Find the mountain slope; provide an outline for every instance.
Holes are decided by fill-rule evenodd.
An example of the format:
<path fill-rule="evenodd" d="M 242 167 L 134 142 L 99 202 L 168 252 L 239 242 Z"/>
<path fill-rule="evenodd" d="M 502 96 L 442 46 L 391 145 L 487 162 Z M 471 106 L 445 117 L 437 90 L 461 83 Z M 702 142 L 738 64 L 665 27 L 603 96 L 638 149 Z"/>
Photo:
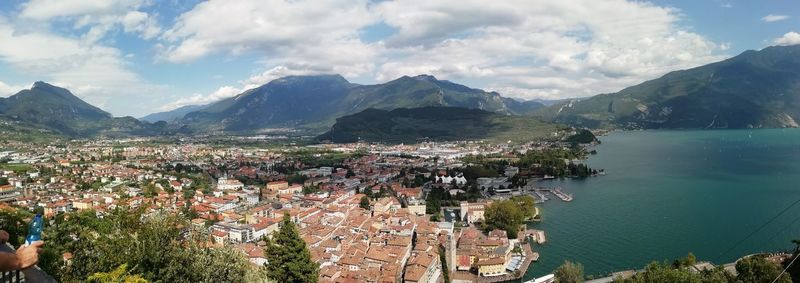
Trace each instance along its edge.
<path fill-rule="evenodd" d="M 549 120 L 577 125 L 593 127 L 642 128 L 752 128 L 797 127 L 800 119 L 800 45 L 768 47 L 760 51 L 748 51 L 726 60 L 686 70 L 671 72 L 659 78 L 609 94 L 604 94 L 579 101 L 571 101 L 557 104 L 541 110 L 537 114 Z"/>
<path fill-rule="evenodd" d="M 260 129 L 285 127 L 300 128 L 318 132 L 330 127 L 337 117 L 355 113 L 370 108 L 391 110 L 397 108 L 411 108 L 433 106 L 446 106 L 478 109 L 507 114 L 520 114 L 529 113 L 540 105 L 536 103 L 520 102 L 502 97 L 498 94 L 468 87 L 425 75 L 413 77 L 405 76 L 383 84 L 369 85 L 352 84 L 339 75 L 321 75 L 317 76 L 291 76 L 272 81 L 260 87 L 249 90 L 239 95 L 212 104 L 201 110 L 189 113 L 177 122 L 190 126 L 194 129 L 236 131 L 256 131 Z"/>
<path fill-rule="evenodd" d="M 7 98 L 0 100 L 0 120 L 5 126 L 24 125 L 25 129 L 40 129 L 39 132 L 55 135 L 65 135 L 71 137 L 110 136 L 144 135 L 157 134 L 166 128 L 166 123 L 159 123 L 153 124 L 143 123 L 131 117 L 123 117 L 115 118 L 109 113 L 87 103 L 72 94 L 69 90 L 42 82 L 37 82 L 29 89 L 23 90 Z"/>
<path fill-rule="evenodd" d="M 423 140 L 446 141 L 460 140 L 527 141 L 537 138 L 544 138 L 550 136 L 559 129 L 555 124 L 543 122 L 531 117 L 505 115 L 477 109 L 470 109 L 454 107 L 424 107 L 420 108 L 398 108 L 393 110 L 367 109 L 355 114 L 339 118 L 329 131 L 318 137 L 318 139 L 341 143 L 360 141 L 394 143 L 411 143 Z"/>
<path fill-rule="evenodd" d="M 140 118 L 138 120 L 154 123 L 160 121 L 165 121 L 169 122 L 175 120 L 183 118 L 188 113 L 200 110 L 206 107 L 208 105 L 187 105 L 172 110 L 161 112 L 153 113 Z"/>

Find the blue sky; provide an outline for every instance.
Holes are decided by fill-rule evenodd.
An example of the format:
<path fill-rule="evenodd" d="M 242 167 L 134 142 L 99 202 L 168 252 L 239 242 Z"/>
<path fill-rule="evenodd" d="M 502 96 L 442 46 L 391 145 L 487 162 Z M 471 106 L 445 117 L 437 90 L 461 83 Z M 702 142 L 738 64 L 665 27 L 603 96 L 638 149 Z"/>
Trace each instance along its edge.
<path fill-rule="evenodd" d="M 66 87 L 87 101 L 117 115 L 140 116 L 185 105 L 206 103 L 232 96 L 281 76 L 327 73 L 340 73 L 352 82 L 368 84 L 388 81 L 403 75 L 427 74 L 522 99 L 580 97 L 609 92 L 659 76 L 669 71 L 694 67 L 738 54 L 745 50 L 800 43 L 800 1 L 782 0 L 748 1 L 698 0 L 652 1 L 598 0 L 516 0 L 494 1 L 453 0 L 398 0 L 376 1 L 360 0 L 294 1 L 282 0 L 171 1 L 144 0 L 13 0 L 0 2 L 0 95 L 9 96 L 39 80 Z"/>

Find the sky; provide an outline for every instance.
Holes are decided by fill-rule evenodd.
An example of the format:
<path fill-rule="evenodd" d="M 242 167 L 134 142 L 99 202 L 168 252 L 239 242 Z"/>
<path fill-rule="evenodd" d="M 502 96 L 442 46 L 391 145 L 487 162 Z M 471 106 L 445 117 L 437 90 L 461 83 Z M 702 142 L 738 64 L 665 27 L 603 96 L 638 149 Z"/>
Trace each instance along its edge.
<path fill-rule="evenodd" d="M 405 75 L 427 74 L 518 99 L 556 99 L 588 96 L 616 91 L 675 70 L 690 68 L 730 57 L 750 49 L 758 50 L 768 46 L 800 44 L 800 0 L 673 0 L 634 1 L 618 0 L 384 0 L 211 0 L 0 0 L 0 96 L 9 96 L 39 80 L 65 87 L 81 98 L 117 116 L 142 116 L 187 105 L 211 103 L 287 75 L 340 74 L 351 82 L 363 84 L 383 83 Z"/>

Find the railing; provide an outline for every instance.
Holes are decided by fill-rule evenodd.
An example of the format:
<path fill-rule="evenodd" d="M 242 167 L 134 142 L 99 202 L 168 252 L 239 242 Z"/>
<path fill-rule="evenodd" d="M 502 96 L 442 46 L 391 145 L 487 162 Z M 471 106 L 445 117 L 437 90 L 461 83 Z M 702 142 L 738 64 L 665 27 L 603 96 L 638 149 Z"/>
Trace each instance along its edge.
<path fill-rule="evenodd" d="M 16 283 L 17 282 L 25 282 L 25 280 L 24 276 L 22 272 L 18 270 L 14 271 L 4 272 L 0 273 L 0 282 Z"/>
<path fill-rule="evenodd" d="M 16 271 L 0 272 L 0 282 L 25 282 L 24 274 L 18 270 L 14 270 Z M 0 244 L 0 252 L 14 253 L 16 251 L 10 245 L 6 243 L 7 244 Z"/>
<path fill-rule="evenodd" d="M 6 272 L 0 272 L 0 283 L 11 283 L 34 282 L 38 283 L 40 282 L 47 283 L 52 282 L 56 282 L 52 277 L 38 267 L 34 266 L 23 270 L 18 270 Z M 6 243 L 7 244 L 0 244 L 0 252 L 14 253 L 15 251 L 13 247 Z"/>

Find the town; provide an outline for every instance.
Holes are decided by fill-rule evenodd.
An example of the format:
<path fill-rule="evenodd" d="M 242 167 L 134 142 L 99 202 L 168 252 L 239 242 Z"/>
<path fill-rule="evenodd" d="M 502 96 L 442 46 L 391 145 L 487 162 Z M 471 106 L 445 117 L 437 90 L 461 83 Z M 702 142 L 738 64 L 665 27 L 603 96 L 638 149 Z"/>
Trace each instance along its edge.
<path fill-rule="evenodd" d="M 413 145 L 351 144 L 283 145 L 270 147 L 206 144 L 201 140 L 172 142 L 144 139 L 124 140 L 86 140 L 32 147 L 21 143 L 7 143 L 1 153 L 0 199 L 5 209 L 19 209 L 41 214 L 48 219 L 80 211 L 91 211 L 100 217 L 114 209 L 142 209 L 147 214 L 177 214 L 185 217 L 217 247 L 231 247 L 240 251 L 255 268 L 267 262 L 263 241 L 281 228 L 281 219 L 286 216 L 297 226 L 314 262 L 319 265 L 319 282 L 433 282 L 494 282 L 521 278 L 539 255 L 528 241 L 544 243 L 544 231 L 526 229 L 522 221 L 512 228 L 486 225 L 485 216 L 492 203 L 514 201 L 530 211 L 524 221 L 540 220 L 533 203 L 547 200 L 543 193 L 549 192 L 565 201 L 573 199 L 559 190 L 537 189 L 532 182 L 559 172 L 541 164 L 526 164 L 524 168 L 511 166 L 509 162 L 524 164 L 529 153 L 575 149 L 577 145 L 560 142 L 535 142 L 519 145 L 476 142 L 424 143 Z M 580 158 L 559 160 L 568 172 L 593 172 L 588 168 L 577 170 Z M 68 251 L 60 255 L 67 264 L 73 255 Z"/>

